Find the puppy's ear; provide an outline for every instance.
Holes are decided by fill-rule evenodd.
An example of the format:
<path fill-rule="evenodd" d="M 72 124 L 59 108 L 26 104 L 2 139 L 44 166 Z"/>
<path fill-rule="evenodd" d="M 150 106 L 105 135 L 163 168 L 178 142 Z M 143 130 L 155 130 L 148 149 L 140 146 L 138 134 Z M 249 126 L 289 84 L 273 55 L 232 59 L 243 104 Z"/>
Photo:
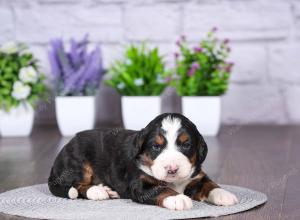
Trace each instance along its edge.
<path fill-rule="evenodd" d="M 203 137 L 201 137 L 203 136 L 199 134 L 198 139 L 198 145 L 199 155 L 199 159 L 198 163 L 201 164 L 202 164 L 206 157 L 208 152 L 208 148 L 206 143 Z"/>
<path fill-rule="evenodd" d="M 208 150 L 207 145 L 204 140 L 204 138 L 200 135 L 199 131 L 197 137 L 198 137 L 197 152 L 197 161 L 196 159 L 194 174 L 193 172 L 192 177 L 194 177 L 200 173 L 202 167 L 202 163 L 203 163 L 206 157 Z"/>
<path fill-rule="evenodd" d="M 195 124 L 188 120 L 190 124 L 190 126 L 193 130 L 195 132 L 194 134 L 197 138 L 197 149 L 198 153 L 197 162 L 197 166 L 200 168 L 207 155 L 208 151 L 208 148 L 206 143 L 203 137 L 198 130 Z"/>
<path fill-rule="evenodd" d="M 144 143 L 145 137 L 145 129 L 141 129 L 143 130 L 137 132 L 137 133 L 130 137 L 129 142 L 128 140 L 127 156 L 129 160 L 132 160 L 138 156 L 141 151 L 143 143 Z"/>
<path fill-rule="evenodd" d="M 196 160 L 194 174 L 193 172 L 192 177 L 194 177 L 200 173 L 202 167 L 202 163 L 203 163 L 206 157 L 208 152 L 208 148 L 206 143 L 204 139 L 200 133 L 196 129 L 197 136 L 197 150 L 196 154 L 197 154 Z"/>

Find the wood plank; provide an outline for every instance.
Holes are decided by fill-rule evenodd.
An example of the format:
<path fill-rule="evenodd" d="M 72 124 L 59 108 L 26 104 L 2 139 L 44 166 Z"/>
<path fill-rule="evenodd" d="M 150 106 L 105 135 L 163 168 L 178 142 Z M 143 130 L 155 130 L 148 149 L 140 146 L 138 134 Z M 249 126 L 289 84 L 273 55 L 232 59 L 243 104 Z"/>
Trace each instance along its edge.
<path fill-rule="evenodd" d="M 290 129 L 286 127 L 275 127 L 271 128 L 259 127 L 247 127 L 232 136 L 232 146 L 227 150 L 229 151 L 224 165 L 222 168 L 221 175 L 219 181 L 222 183 L 238 185 L 266 193 L 268 197 L 268 202 L 264 205 L 254 210 L 248 211 L 239 214 L 218 218 L 221 219 L 271 219 L 279 219 L 281 212 L 281 208 L 285 192 L 286 180 L 284 177 L 288 169 L 288 156 L 290 148 Z"/>
<path fill-rule="evenodd" d="M 0 138 L 0 173 L 1 177 L 0 192 L 1 192 L 15 188 L 34 184 L 47 182 L 49 166 L 53 158 L 51 154 L 57 146 L 57 144 L 61 137 L 56 129 L 46 127 L 44 128 L 36 128 L 30 138 Z"/>
<path fill-rule="evenodd" d="M 286 193 L 284 199 L 282 210 L 282 214 L 281 219 L 291 220 L 295 219 L 296 220 L 300 219 L 300 158 L 299 160 L 300 152 L 300 128 L 294 128 L 292 132 L 291 146 L 291 150 L 289 156 L 289 169 L 285 175 L 286 175 L 287 182 L 286 189 Z"/>

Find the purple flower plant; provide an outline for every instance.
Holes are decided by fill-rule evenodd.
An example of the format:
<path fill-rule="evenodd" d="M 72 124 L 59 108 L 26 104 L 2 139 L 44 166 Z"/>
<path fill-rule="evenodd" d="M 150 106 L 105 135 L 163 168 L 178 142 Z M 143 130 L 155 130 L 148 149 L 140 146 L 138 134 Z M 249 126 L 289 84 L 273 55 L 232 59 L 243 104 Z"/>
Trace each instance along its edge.
<path fill-rule="evenodd" d="M 233 62 L 229 62 L 227 63 L 226 64 L 225 71 L 229 73 L 232 71 L 232 66 L 233 68 L 234 64 Z"/>
<path fill-rule="evenodd" d="M 217 27 L 213 27 L 211 31 L 213 32 L 217 32 L 218 30 L 218 28 Z"/>
<path fill-rule="evenodd" d="M 51 48 L 49 52 L 49 59 L 54 80 L 54 84 L 56 88 L 56 94 L 63 96 L 75 96 L 94 95 L 97 89 L 102 78 L 103 73 L 102 60 L 101 52 L 99 46 L 90 52 L 87 51 L 88 41 L 88 35 L 84 35 L 86 36 L 80 41 L 76 41 L 73 39 L 70 40 L 70 47 L 69 51 L 66 51 L 62 39 L 55 39 L 50 42 Z"/>
<path fill-rule="evenodd" d="M 185 35 L 181 35 L 180 39 L 182 40 L 180 41 L 186 41 L 186 36 Z"/>
<path fill-rule="evenodd" d="M 186 36 L 185 35 L 181 35 L 180 37 L 181 38 L 177 40 L 176 43 L 177 46 L 181 46 L 183 42 L 184 43 L 186 40 Z"/>
<path fill-rule="evenodd" d="M 195 62 L 193 62 L 190 67 L 190 69 L 189 69 L 187 74 L 189 75 L 187 76 L 193 76 L 195 73 L 200 67 L 199 63 Z"/>
<path fill-rule="evenodd" d="M 198 70 L 200 67 L 199 63 L 197 62 L 193 62 L 191 66 L 192 69 Z"/>
<path fill-rule="evenodd" d="M 167 76 L 165 79 L 166 82 L 170 82 L 172 80 L 172 76 Z"/>
<path fill-rule="evenodd" d="M 230 41 L 227 37 L 223 42 L 224 44 L 228 44 Z"/>
<path fill-rule="evenodd" d="M 189 69 L 187 74 L 189 75 L 187 76 L 191 76 L 190 77 L 194 75 L 196 71 L 194 70 L 196 69 L 191 68 Z"/>
<path fill-rule="evenodd" d="M 229 55 L 230 49 L 229 45 L 230 41 L 229 39 L 219 40 L 215 35 L 218 30 L 216 26 L 207 33 L 207 37 L 203 39 L 191 49 L 185 38 L 181 38 L 176 42 L 179 47 L 179 53 L 180 59 L 176 59 L 176 67 L 174 70 L 180 78 L 178 80 L 173 77 L 172 80 L 172 84 L 176 89 L 178 94 L 182 96 L 216 96 L 224 94 L 228 88 L 229 80 L 233 65 L 234 64 L 226 61 Z M 178 57 L 177 53 L 174 58 Z"/>
<path fill-rule="evenodd" d="M 195 47 L 194 48 L 194 52 L 197 53 L 201 53 L 203 50 L 201 47 L 197 46 Z"/>

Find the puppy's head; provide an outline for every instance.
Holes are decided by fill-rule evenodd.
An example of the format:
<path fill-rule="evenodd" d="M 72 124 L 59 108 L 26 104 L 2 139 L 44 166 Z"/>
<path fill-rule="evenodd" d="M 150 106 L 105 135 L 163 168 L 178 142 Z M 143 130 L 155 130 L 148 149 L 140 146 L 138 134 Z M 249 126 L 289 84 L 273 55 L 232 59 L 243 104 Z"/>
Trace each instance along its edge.
<path fill-rule="evenodd" d="M 167 113 L 159 116 L 149 123 L 146 128 L 141 131 L 140 137 L 142 137 L 142 142 L 138 157 L 139 164 L 139 168 L 148 174 L 156 178 L 156 179 L 168 182 L 175 182 L 184 180 L 189 178 L 199 171 L 207 153 L 207 147 L 205 141 L 198 131 L 195 125 L 187 118 L 180 114 L 171 113 Z"/>

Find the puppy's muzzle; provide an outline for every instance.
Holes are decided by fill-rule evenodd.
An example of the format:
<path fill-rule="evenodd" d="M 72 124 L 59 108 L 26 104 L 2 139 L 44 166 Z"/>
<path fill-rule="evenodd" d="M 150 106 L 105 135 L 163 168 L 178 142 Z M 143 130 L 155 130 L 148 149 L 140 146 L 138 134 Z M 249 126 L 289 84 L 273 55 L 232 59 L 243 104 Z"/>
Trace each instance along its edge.
<path fill-rule="evenodd" d="M 176 174 L 179 169 L 180 168 L 176 165 L 166 165 L 168 166 L 164 167 L 166 170 L 168 174 L 172 175 Z"/>

